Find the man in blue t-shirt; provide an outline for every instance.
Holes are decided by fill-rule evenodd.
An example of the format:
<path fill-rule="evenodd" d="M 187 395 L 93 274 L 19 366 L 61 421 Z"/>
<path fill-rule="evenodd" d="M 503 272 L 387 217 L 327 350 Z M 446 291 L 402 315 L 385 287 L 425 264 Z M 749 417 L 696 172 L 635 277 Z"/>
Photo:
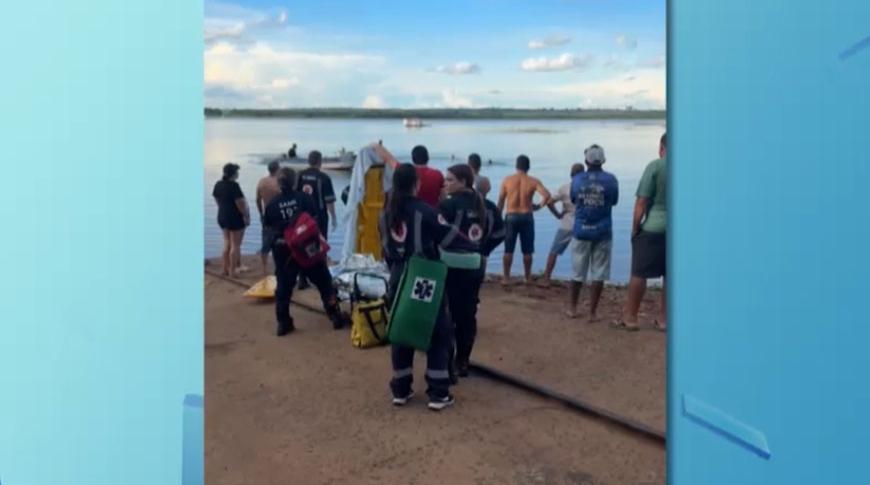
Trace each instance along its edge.
<path fill-rule="evenodd" d="M 576 174 L 572 179 L 571 198 L 575 207 L 575 218 L 573 234 L 572 253 L 573 278 L 570 305 L 567 313 L 569 317 L 576 318 L 579 298 L 583 283 L 589 281 L 591 290 L 590 301 L 589 322 L 598 321 L 597 310 L 605 280 L 609 280 L 612 248 L 612 207 L 617 204 L 619 192 L 617 179 L 614 175 L 601 169 L 606 157 L 603 148 L 593 144 L 584 151 L 587 171 Z"/>

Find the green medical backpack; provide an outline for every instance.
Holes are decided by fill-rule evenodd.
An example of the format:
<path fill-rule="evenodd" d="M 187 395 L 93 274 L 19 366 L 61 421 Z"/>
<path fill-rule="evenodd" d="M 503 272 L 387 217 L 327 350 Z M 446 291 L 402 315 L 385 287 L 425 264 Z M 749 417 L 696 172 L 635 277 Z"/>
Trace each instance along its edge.
<path fill-rule="evenodd" d="M 442 261 L 435 261 L 413 256 L 407 261 L 397 289 L 390 313 L 390 320 L 387 332 L 389 341 L 393 344 L 410 347 L 422 351 L 428 351 L 433 331 L 441 306 L 448 267 Z"/>

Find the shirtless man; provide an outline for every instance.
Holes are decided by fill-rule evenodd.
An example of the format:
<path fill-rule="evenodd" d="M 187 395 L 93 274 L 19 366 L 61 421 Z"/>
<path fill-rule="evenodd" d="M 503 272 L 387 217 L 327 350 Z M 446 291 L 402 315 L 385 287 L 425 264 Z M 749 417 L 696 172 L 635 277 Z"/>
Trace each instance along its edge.
<path fill-rule="evenodd" d="M 534 224 L 533 213 L 549 203 L 551 196 L 549 192 L 537 178 L 529 176 L 530 160 L 526 155 L 520 155 L 516 161 L 516 173 L 508 177 L 502 182 L 498 203 L 499 212 L 505 211 L 506 215 L 504 219 L 506 235 L 503 262 L 504 268 L 502 285 L 508 285 L 510 281 L 510 274 L 517 236 L 520 240 L 523 257 L 525 284 L 531 284 L 531 269 L 534 250 Z M 542 200 L 539 204 L 532 203 L 535 193 L 539 194 Z"/>
<path fill-rule="evenodd" d="M 262 226 L 262 220 L 266 208 L 273 198 L 281 193 L 278 181 L 278 173 L 280 166 L 279 161 L 273 161 L 268 164 L 268 175 L 260 179 L 256 188 L 256 205 L 261 218 L 261 235 L 262 239 L 261 248 L 259 252 L 261 258 L 262 268 L 262 272 L 265 277 L 268 273 L 267 267 L 268 259 L 268 255 L 272 248 L 273 237 L 269 230 L 264 226 Z"/>

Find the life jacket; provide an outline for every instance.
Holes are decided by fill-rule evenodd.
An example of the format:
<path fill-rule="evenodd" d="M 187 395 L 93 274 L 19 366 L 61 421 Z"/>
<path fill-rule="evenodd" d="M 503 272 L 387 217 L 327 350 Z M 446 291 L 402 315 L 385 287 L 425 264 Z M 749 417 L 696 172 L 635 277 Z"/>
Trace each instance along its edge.
<path fill-rule="evenodd" d="M 285 242 L 291 253 L 293 259 L 300 268 L 310 268 L 321 262 L 325 261 L 330 247 L 328 243 L 321 233 L 317 221 L 306 212 L 300 212 L 293 224 L 287 226 L 283 234 Z"/>

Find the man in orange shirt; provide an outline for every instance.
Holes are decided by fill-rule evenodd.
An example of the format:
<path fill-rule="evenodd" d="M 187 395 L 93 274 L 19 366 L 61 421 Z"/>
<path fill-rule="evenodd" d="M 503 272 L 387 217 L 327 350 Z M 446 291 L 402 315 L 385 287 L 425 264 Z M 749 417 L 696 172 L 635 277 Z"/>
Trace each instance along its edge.
<path fill-rule="evenodd" d="M 514 251 L 517 237 L 520 239 L 523 256 L 524 275 L 526 284 L 531 284 L 531 269 L 534 250 L 534 224 L 533 213 L 549 203 L 551 196 L 549 192 L 537 178 L 529 176 L 530 160 L 526 155 L 521 155 L 517 158 L 516 165 L 517 173 L 506 178 L 502 183 L 499 196 L 498 207 L 500 213 L 506 209 L 505 224 L 506 237 L 503 261 L 504 269 L 503 285 L 509 284 Z M 539 204 L 534 204 L 533 199 L 536 192 L 543 198 Z"/>

